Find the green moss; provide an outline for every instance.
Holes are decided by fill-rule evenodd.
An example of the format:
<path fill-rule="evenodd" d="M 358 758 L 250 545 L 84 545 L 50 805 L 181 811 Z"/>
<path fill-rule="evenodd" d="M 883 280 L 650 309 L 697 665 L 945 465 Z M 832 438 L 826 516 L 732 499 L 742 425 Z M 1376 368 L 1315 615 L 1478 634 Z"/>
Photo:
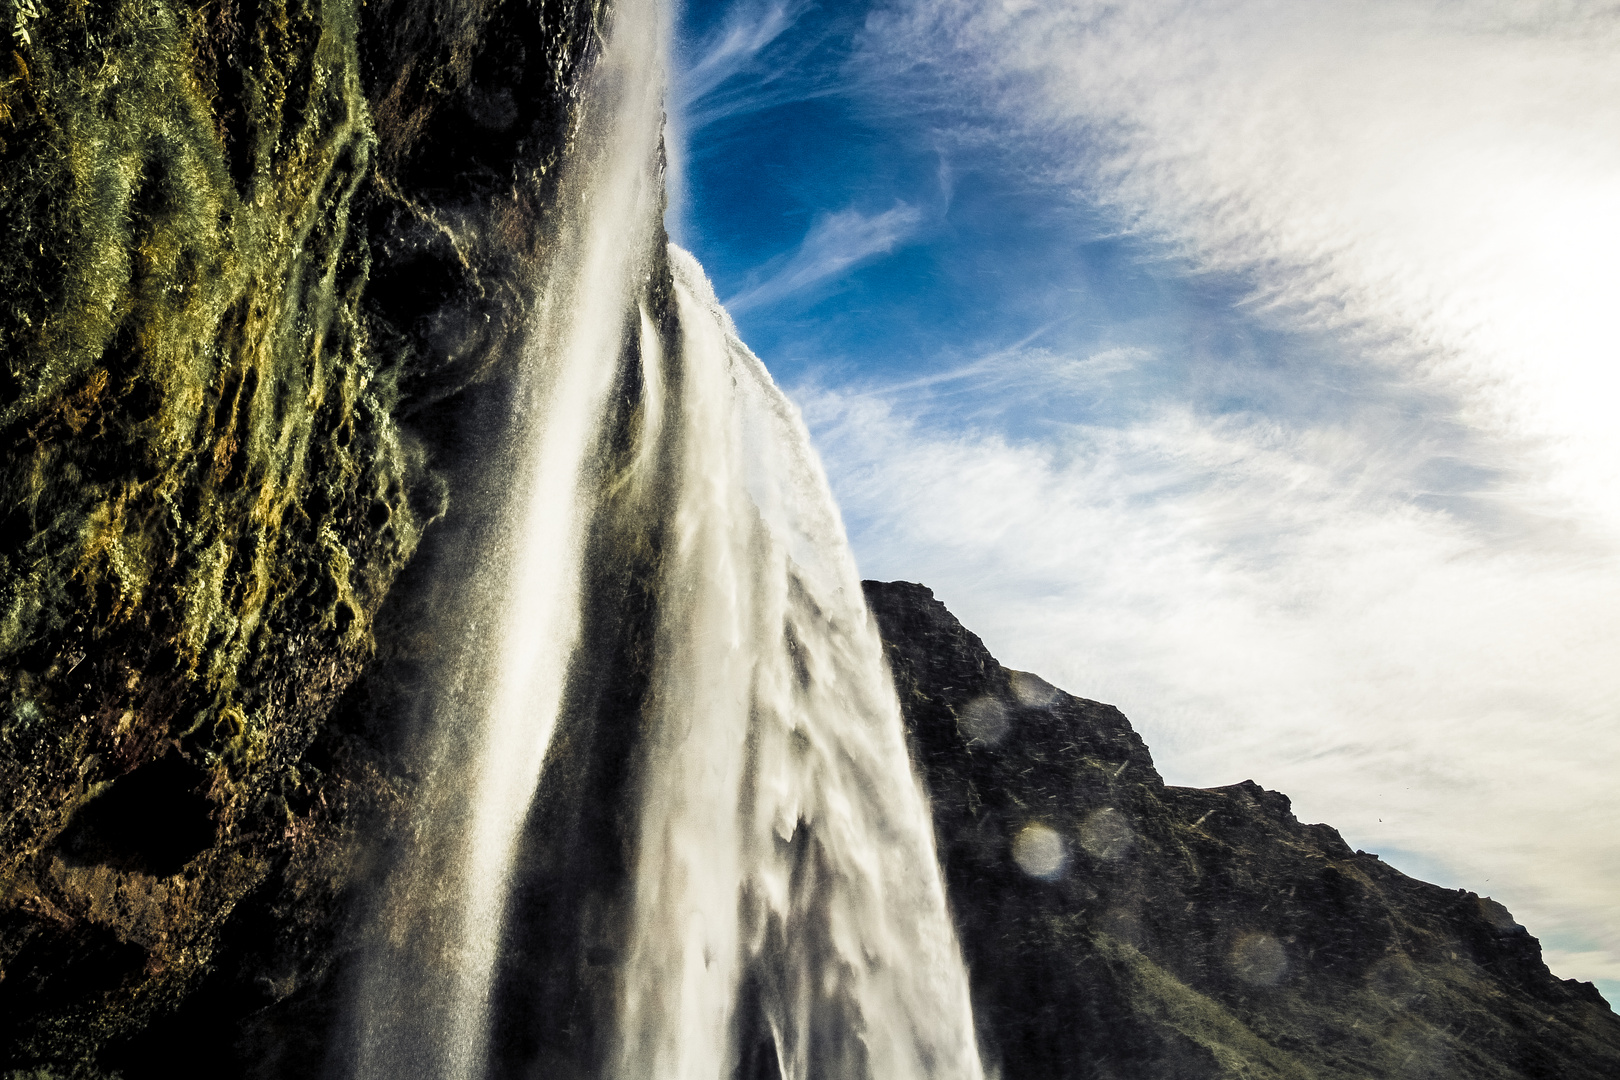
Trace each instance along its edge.
<path fill-rule="evenodd" d="M 332 719 L 372 651 L 372 620 L 431 517 L 443 511 L 447 480 L 426 470 L 427 451 L 395 421 L 408 394 L 414 429 L 454 476 L 462 431 L 441 409 L 474 380 L 492 378 L 528 321 L 529 273 L 544 246 L 548 172 L 573 132 L 574 73 L 590 49 L 604 5 L 569 0 L 0 0 L 0 22 L 12 35 L 0 52 L 0 972 L 0 994 L 35 979 L 78 988 L 18 1007 L 0 1051 L 0 1067 L 48 1067 L 65 1076 L 96 1076 L 96 1060 L 197 987 L 236 905 L 321 846 L 336 867 L 344 813 L 393 784 L 365 740 Z M 174 863 L 145 858 L 138 829 L 124 852 L 93 831 L 98 811 L 157 777 L 184 776 L 173 834 L 215 838 Z M 422 330 L 426 308 L 480 311 L 486 327 L 450 348 Z M 462 116 L 479 116 L 488 77 L 508 82 L 521 122 L 463 131 Z M 98 981 L 82 986 L 58 971 L 92 953 Z M 386 268 L 372 289 L 368 224 L 388 233 L 374 247 Z M 302 759 L 321 730 L 328 779 Z M 490 210 L 477 229 L 448 225 L 476 205 Z M 366 93 L 386 122 L 389 150 L 380 150 Z"/>
<path fill-rule="evenodd" d="M 51 841 L 96 787 L 175 749 L 212 771 L 215 818 L 228 839 L 307 746 L 315 722 L 299 703 L 337 694 L 368 651 L 371 618 L 424 528 L 407 495 L 422 478 L 416 454 L 393 422 L 398 390 L 376 358 L 359 311 L 370 259 L 353 211 L 371 165 L 375 139 L 359 81 L 354 0 L 249 0 L 192 5 L 172 0 L 0 0 L 0 23 L 13 28 L 12 47 L 0 52 L 0 524 L 0 879 L 36 879 L 46 871 Z M 48 1023 L 28 1039 L 42 1060 L 68 1060 L 73 1045 L 96 1046 L 173 993 L 207 962 L 213 928 L 266 871 L 260 859 L 202 867 L 144 981 Z"/>
<path fill-rule="evenodd" d="M 370 160 L 372 138 L 358 81 L 351 3 L 262 3 L 245 34 L 214 8 L 117 1 L 42 9 L 12 60 L 0 123 L 0 290 L 15 299 L 0 316 L 5 382 L 0 421 L 9 450 L 0 485 L 13 529 L 0 555 L 0 661 L 39 669 L 63 631 L 99 638 L 135 620 L 167 619 L 182 676 L 207 690 L 209 712 L 233 701 L 247 661 L 281 624 L 315 627 L 350 643 L 361 640 L 378 591 L 360 580 L 359 561 L 399 563 L 418 531 L 403 494 L 409 463 L 389 420 L 390 388 L 378 377 L 356 309 L 367 261 L 350 228 L 351 207 Z M 220 119 L 216 57 L 222 35 L 243 86 L 234 134 Z M 350 550 L 379 502 L 389 535 L 360 556 Z"/>
<path fill-rule="evenodd" d="M 1220 1068 L 1222 1076 L 1275 1080 L 1319 1080 L 1318 1075 L 1290 1054 L 1264 1040 L 1217 1001 L 1189 987 L 1132 946 L 1103 933 L 1095 936 L 1096 953 L 1118 969 L 1126 986 L 1132 991 L 1132 1003 L 1142 1016 L 1173 1031 L 1207 1052 Z"/>

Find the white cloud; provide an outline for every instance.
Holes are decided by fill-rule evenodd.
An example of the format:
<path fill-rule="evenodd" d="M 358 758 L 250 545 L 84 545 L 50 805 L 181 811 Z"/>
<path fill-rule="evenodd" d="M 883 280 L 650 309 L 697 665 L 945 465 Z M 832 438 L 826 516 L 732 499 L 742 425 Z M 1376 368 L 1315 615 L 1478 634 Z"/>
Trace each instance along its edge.
<path fill-rule="evenodd" d="M 728 299 L 724 306 L 735 314 L 771 304 L 825 282 L 875 256 L 889 253 L 916 233 L 922 222 L 922 211 L 906 203 L 898 203 L 889 210 L 870 216 L 853 209 L 819 216 L 795 251 L 777 264 L 766 278 Z"/>
<path fill-rule="evenodd" d="M 678 241 L 688 241 L 687 153 L 693 134 L 722 119 L 763 109 L 787 100 L 813 97 L 826 92 L 826 88 L 807 83 L 793 55 L 781 56 L 773 52 L 811 7 L 811 0 L 743 0 L 728 7 L 719 24 L 698 39 L 677 43 L 674 49 L 672 87 L 666 115 L 666 190 L 669 201 L 665 224 Z"/>
<path fill-rule="evenodd" d="M 1246 306 L 1258 321 L 1339 339 L 1335 363 L 1360 365 L 1332 422 L 1290 414 L 1286 383 L 1312 374 L 1280 364 L 1271 415 L 1225 416 L 1193 386 L 1097 384 L 1132 397 L 1114 428 L 1074 426 L 1032 442 L 965 430 L 933 401 L 805 391 L 804 399 L 866 574 L 925 581 L 1008 662 L 1125 708 L 1172 781 L 1204 785 L 1253 779 L 1291 794 L 1302 817 L 1338 825 L 1355 845 L 1401 851 L 1507 903 L 1535 934 L 1583 943 L 1549 954 L 1560 975 L 1611 980 L 1620 968 L 1620 784 L 1620 475 L 1620 64 L 1620 4 L 1579 0 L 1005 0 L 898 0 L 868 20 L 863 65 L 876 99 L 930 115 L 1055 193 L 1105 207 L 1128 232 L 1249 290 Z M 907 389 L 910 396 L 989 376 L 965 367 Z"/>
<path fill-rule="evenodd" d="M 1620 759 L 1620 559 L 1603 539 L 1563 525 L 1522 543 L 1507 543 L 1404 495 L 1411 461 L 1355 427 L 1299 427 L 1253 417 L 1208 420 L 1179 407 L 1123 428 L 1077 428 L 1040 444 L 923 426 L 877 395 L 805 390 L 799 394 L 867 576 L 925 581 L 1008 665 L 1038 672 L 1073 692 L 1119 704 L 1147 739 L 1170 782 L 1210 786 L 1250 778 L 1291 795 L 1302 820 L 1332 822 L 1358 847 L 1418 852 L 1471 888 L 1501 898 L 1536 934 L 1567 933 L 1597 943 L 1591 956 L 1559 956 L 1560 975 L 1599 978 L 1620 956 L 1620 799 L 1611 763 Z"/>
<path fill-rule="evenodd" d="M 1051 329 L 1050 325 L 1040 327 L 1013 345 L 945 370 L 932 372 L 885 385 L 867 392 L 890 396 L 903 393 L 997 395 L 999 407 L 1026 395 L 1094 391 L 1106 386 L 1110 378 L 1151 362 L 1154 356 L 1146 349 L 1131 346 L 1102 349 L 1084 357 L 1068 356 L 1033 344 Z"/>
<path fill-rule="evenodd" d="M 1559 950 L 1550 948 L 1543 951 L 1550 967 L 1556 971 L 1577 970 L 1584 973 L 1579 976 L 1575 976 L 1587 981 L 1601 981 L 1613 985 L 1620 985 L 1620 961 L 1611 954 L 1600 950 Z"/>
<path fill-rule="evenodd" d="M 810 6 L 808 0 L 794 0 L 790 2 L 739 3 L 728 8 L 719 26 L 689 48 L 677 76 L 676 94 L 678 106 L 683 112 L 734 78 L 745 73 L 754 73 L 767 82 L 781 72 L 755 72 L 761 54 L 790 29 Z"/>
<path fill-rule="evenodd" d="M 1620 323 L 1613 316 L 1620 283 L 1620 64 L 1620 6 L 1572 0 L 1458 4 L 1401 0 L 1327 3 L 1286 0 L 977 2 L 902 2 L 869 23 L 868 69 L 905 70 L 913 88 L 966 114 L 1019 140 L 1032 168 L 1111 206 L 1134 229 L 1168 243 L 1202 267 L 1246 276 L 1256 305 L 1283 319 L 1358 336 L 1372 359 L 1413 368 L 1459 395 L 1474 427 L 1536 438 L 1552 469 L 1543 480 L 1620 523 Z"/>

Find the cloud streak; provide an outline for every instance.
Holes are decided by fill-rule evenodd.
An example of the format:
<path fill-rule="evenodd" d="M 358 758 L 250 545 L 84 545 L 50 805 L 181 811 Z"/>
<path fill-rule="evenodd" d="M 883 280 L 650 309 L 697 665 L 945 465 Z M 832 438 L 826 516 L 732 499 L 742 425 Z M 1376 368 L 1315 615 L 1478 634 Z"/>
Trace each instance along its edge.
<path fill-rule="evenodd" d="M 944 105 L 980 138 L 986 125 L 1013 134 L 1034 170 L 1110 206 L 1127 227 L 1170 246 L 1202 269 L 1247 277 L 1253 306 L 1279 319 L 1358 338 L 1372 361 L 1402 366 L 1456 390 L 1473 425 L 1537 439 L 1554 470 L 1546 480 L 1620 525 L 1620 441 L 1610 417 L 1620 390 L 1620 334 L 1610 313 L 1620 281 L 1620 122 L 1620 8 L 1608 3 L 1305 3 L 1294 0 L 968 3 L 898 3 L 872 19 L 866 43 L 869 71 L 904 71 L 910 91 Z"/>
<path fill-rule="evenodd" d="M 755 83 L 772 83 L 794 75 L 790 66 L 762 64 L 762 56 L 794 26 L 810 6 L 807 0 L 776 1 L 763 3 L 743 3 L 731 6 L 716 29 L 686 48 L 687 62 L 679 67 L 676 90 L 676 108 L 684 114 L 689 113 L 701 100 L 714 94 L 726 84 L 742 75 L 751 75 Z M 723 105 L 717 110 L 699 114 L 698 124 L 729 111 Z"/>
<path fill-rule="evenodd" d="M 776 303 L 815 288 L 874 257 L 888 254 L 916 234 L 924 219 L 920 209 L 899 202 L 893 208 L 871 216 L 852 209 L 819 216 L 795 251 L 769 270 L 765 278 L 728 299 L 724 304 L 732 313 L 741 313 Z"/>
<path fill-rule="evenodd" d="M 1620 5 L 1569 0 L 1004 0 L 880 0 L 851 60 L 831 24 L 794 5 L 745 4 L 703 41 L 681 99 L 699 124 L 830 91 L 886 144 L 937 148 L 943 209 L 903 187 L 890 211 L 822 213 L 794 249 L 763 265 L 729 303 L 740 315 L 822 298 L 852 271 L 912 243 L 928 243 L 955 320 L 931 371 L 860 351 L 876 328 L 861 304 L 817 377 L 856 381 L 798 387 L 866 574 L 926 581 L 1007 661 L 1126 708 L 1174 782 L 1217 785 L 1251 776 L 1419 875 L 1497 895 L 1548 943 L 1556 972 L 1620 985 L 1620 852 L 1611 827 L 1620 806 L 1609 766 L 1620 746 L 1620 471 L 1620 328 L 1611 315 L 1620 267 Z M 883 205 L 882 176 L 818 205 Z M 879 294 L 896 260 L 862 274 L 862 301 Z M 727 154 L 748 147 L 743 123 L 725 125 Z M 972 226 L 1003 224 L 1016 201 L 1026 232 Z M 1034 221 L 1043 262 L 1020 255 Z M 895 325 L 934 325 L 893 303 Z"/>
<path fill-rule="evenodd" d="M 823 75 L 803 70 L 805 56 L 815 48 L 817 41 L 792 40 L 792 32 L 813 6 L 810 0 L 743 0 L 728 7 L 717 25 L 706 33 L 678 43 L 674 50 L 671 100 L 667 104 L 665 151 L 667 155 L 666 188 L 671 206 L 665 220 L 676 239 L 686 239 L 688 151 L 693 135 L 726 118 L 742 116 L 788 102 L 822 96 L 832 91 Z"/>
<path fill-rule="evenodd" d="M 1007 403 L 1029 397 L 1020 370 L 1058 395 L 1062 357 L 1033 348 L 882 391 L 800 388 L 866 574 L 925 580 L 1010 663 L 1050 675 L 1075 692 L 1119 702 L 1145 732 L 1169 778 L 1201 785 L 1253 778 L 1291 793 L 1303 818 L 1333 821 L 1359 845 L 1405 853 L 1451 883 L 1494 893 L 1546 938 L 1558 974 L 1601 980 L 1612 999 L 1620 990 L 1620 852 L 1612 830 L 1620 805 L 1610 766 L 1620 746 L 1620 428 L 1612 420 L 1620 400 L 1620 260 L 1620 4 L 1582 1 L 1302 0 L 893 0 L 870 17 L 857 64 L 874 107 L 924 116 L 968 155 L 997 160 L 1031 186 L 1103 210 L 1123 233 L 1199 278 L 1236 283 L 1253 324 L 1326 343 L 1319 364 L 1275 354 L 1243 375 L 1274 392 L 1232 395 L 1221 358 L 1160 362 L 1184 382 L 1092 378 L 1121 407 L 1018 435 L 983 403 L 953 411 L 944 399 L 959 387 L 989 387 Z M 1336 381 L 1326 397 L 1305 383 Z"/>

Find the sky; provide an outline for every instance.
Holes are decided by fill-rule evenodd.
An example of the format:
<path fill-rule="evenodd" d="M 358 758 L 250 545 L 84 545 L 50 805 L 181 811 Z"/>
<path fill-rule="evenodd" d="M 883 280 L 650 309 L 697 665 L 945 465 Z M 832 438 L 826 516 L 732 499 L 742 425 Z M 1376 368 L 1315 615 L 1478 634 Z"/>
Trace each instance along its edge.
<path fill-rule="evenodd" d="M 1416 877 L 1498 898 L 1541 940 L 1554 973 L 1589 980 L 1620 1004 L 1620 261 L 1620 4 L 1563 0 L 972 0 L 694 0 L 679 17 L 671 110 L 669 231 L 704 264 L 743 335 L 806 415 L 865 576 L 925 582 L 1003 662 L 1125 711 L 1170 783 L 1209 787 L 1250 779 L 1291 796 L 1296 811 Z"/>

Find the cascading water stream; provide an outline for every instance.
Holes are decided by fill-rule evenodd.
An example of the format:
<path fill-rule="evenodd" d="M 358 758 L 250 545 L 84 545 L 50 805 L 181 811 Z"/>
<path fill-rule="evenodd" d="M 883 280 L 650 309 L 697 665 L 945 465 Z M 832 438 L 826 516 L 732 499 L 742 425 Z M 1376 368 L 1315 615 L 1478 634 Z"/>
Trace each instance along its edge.
<path fill-rule="evenodd" d="M 384 907 L 386 927 L 360 980 L 354 1070 L 362 1080 L 397 1080 L 401 1076 L 471 1080 L 482 1076 L 491 983 L 516 842 L 555 730 L 581 624 L 581 567 L 585 538 L 600 497 L 599 457 L 606 400 L 617 379 L 624 349 L 625 317 L 646 287 L 662 214 L 663 24 L 653 0 L 619 0 L 609 34 L 586 89 L 577 147 L 558 187 L 556 234 L 538 298 L 513 421 L 495 467 L 510 476 L 510 496 L 496 550 L 477 553 L 485 569 L 473 577 L 468 624 L 435 708 L 437 744 L 417 829 L 425 833 Z"/>
<path fill-rule="evenodd" d="M 693 257 L 671 248 L 680 333 L 674 368 L 664 376 L 677 490 L 661 583 L 656 658 L 648 701 L 631 938 L 623 978 L 619 1075 L 624 1080 L 717 1080 L 734 1075 L 740 1054 L 737 1007 L 745 985 L 755 993 L 783 1080 L 824 1076 L 892 1080 L 980 1076 L 966 980 L 947 910 L 925 801 L 908 759 L 896 696 L 835 506 L 799 416 L 740 340 Z"/>
<path fill-rule="evenodd" d="M 524 917 L 511 897 L 524 831 L 555 733 L 581 705 L 569 693 L 606 662 L 584 624 L 616 609 L 584 593 L 616 546 L 638 552 L 654 594 L 639 663 L 645 682 L 632 722 L 622 846 L 629 853 L 598 1071 L 617 1080 L 728 1080 L 764 1045 L 783 1080 L 980 1078 L 967 983 L 945 902 L 925 799 L 908 760 L 897 701 L 836 508 L 797 414 L 739 338 L 694 259 L 675 247 L 660 251 L 663 16 L 652 0 L 621 0 L 585 95 L 578 147 L 560 185 L 556 242 L 540 291 L 516 418 L 497 468 L 513 480 L 499 535 L 457 611 L 459 645 L 435 694 L 434 738 L 412 851 L 394 875 L 358 985 L 350 1072 L 364 1080 L 480 1080 L 489 1074 L 493 986 L 509 919 Z"/>

